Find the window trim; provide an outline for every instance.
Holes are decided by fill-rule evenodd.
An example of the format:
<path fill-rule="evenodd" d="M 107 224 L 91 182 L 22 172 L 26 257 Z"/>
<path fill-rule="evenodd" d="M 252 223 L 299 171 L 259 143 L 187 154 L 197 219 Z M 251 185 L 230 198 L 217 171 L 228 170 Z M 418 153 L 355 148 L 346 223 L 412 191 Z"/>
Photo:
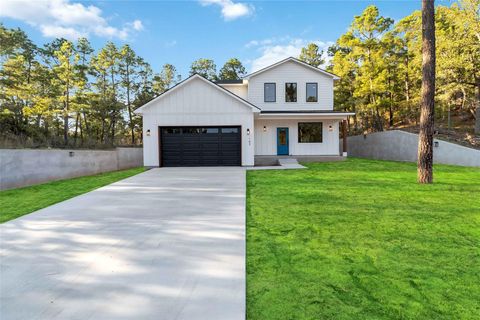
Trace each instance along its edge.
<path fill-rule="evenodd" d="M 264 85 L 264 102 L 267 103 L 275 103 L 276 101 L 276 82 L 265 82 Z M 273 84 L 274 86 L 274 100 L 272 101 L 267 101 L 266 98 L 266 85 L 271 85 Z"/>
<path fill-rule="evenodd" d="M 306 95 L 305 98 L 306 103 L 318 103 L 318 82 L 307 82 L 305 87 L 305 91 Z M 308 101 L 308 85 L 311 84 L 315 84 L 315 89 L 316 89 L 315 93 L 316 99 L 315 101 Z"/>
<path fill-rule="evenodd" d="M 310 122 L 298 122 L 297 125 L 297 142 L 300 144 L 308 144 L 315 143 L 320 144 L 318 143 L 323 143 L 323 133 L 324 125 L 323 127 L 324 122 L 322 121 L 312 121 Z M 301 139 L 300 132 L 300 124 L 310 124 L 313 123 L 320 123 L 321 125 L 321 141 L 313 142 L 301 142 L 300 139 Z"/>
<path fill-rule="evenodd" d="M 298 83 L 296 82 L 285 82 L 285 103 L 297 103 L 298 101 Z M 296 94 L 295 101 L 287 101 L 287 84 L 295 84 L 295 86 Z"/>

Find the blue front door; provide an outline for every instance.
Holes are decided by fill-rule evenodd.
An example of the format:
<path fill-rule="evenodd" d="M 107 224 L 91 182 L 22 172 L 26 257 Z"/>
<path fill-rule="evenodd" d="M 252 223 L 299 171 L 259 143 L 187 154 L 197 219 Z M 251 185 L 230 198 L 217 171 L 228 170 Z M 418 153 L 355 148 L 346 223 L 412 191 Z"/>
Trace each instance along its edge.
<path fill-rule="evenodd" d="M 289 139 L 288 128 L 277 128 L 277 155 L 288 155 L 289 153 Z"/>

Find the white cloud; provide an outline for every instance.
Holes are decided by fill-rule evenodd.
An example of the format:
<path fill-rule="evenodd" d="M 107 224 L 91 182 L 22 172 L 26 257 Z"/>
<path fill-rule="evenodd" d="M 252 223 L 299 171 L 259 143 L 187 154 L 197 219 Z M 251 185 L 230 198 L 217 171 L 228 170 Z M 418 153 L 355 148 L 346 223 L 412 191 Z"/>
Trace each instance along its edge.
<path fill-rule="evenodd" d="M 111 26 L 103 15 L 101 10 L 95 6 L 72 2 L 69 0 L 45 0 L 41 1 L 23 0 L 2 0 L 0 3 L 0 17 L 5 17 L 23 21 L 39 29 L 45 37 L 63 37 L 71 39 L 75 39 L 81 36 L 88 36 L 92 34 L 103 37 L 125 39 L 133 32 L 143 30 L 143 25 L 141 21 L 137 20 L 127 23 L 122 28 Z"/>
<path fill-rule="evenodd" d="M 280 38 L 274 38 L 259 40 L 252 40 L 245 45 L 246 48 L 256 48 L 261 55 L 251 61 L 251 73 L 289 57 L 299 57 L 301 50 L 301 48 L 306 46 L 309 43 L 316 43 L 324 53 L 324 58 L 327 59 L 326 52 L 328 47 L 334 43 L 330 42 L 325 42 L 317 40 L 310 40 L 298 38 L 284 37 Z"/>
<path fill-rule="evenodd" d="M 234 20 L 238 18 L 251 15 L 254 11 L 254 7 L 248 4 L 239 2 L 236 3 L 231 0 L 200 0 L 200 3 L 204 6 L 213 5 L 217 5 L 221 7 L 221 13 L 224 20 L 229 21 Z"/>
<path fill-rule="evenodd" d="M 84 33 L 79 32 L 73 28 L 67 28 L 59 26 L 45 25 L 41 25 L 40 28 L 41 31 L 44 36 L 49 37 L 55 38 L 59 38 L 63 37 L 69 39 L 77 39 L 81 37 L 86 37 L 86 34 Z"/>
<path fill-rule="evenodd" d="M 252 61 L 252 72 L 256 71 L 286 58 L 291 57 L 297 57 L 300 53 L 301 48 L 296 47 L 290 44 L 288 45 L 280 45 L 270 46 L 264 49 L 261 56 L 257 58 Z"/>
<path fill-rule="evenodd" d="M 143 24 L 141 20 L 134 20 L 131 24 L 134 30 L 138 31 L 142 31 L 144 28 Z"/>
<path fill-rule="evenodd" d="M 164 43 L 164 47 L 169 48 L 173 47 L 177 45 L 177 41 L 175 40 L 171 40 L 173 41 L 168 41 Z"/>
<path fill-rule="evenodd" d="M 101 37 L 112 38 L 118 38 L 124 40 L 128 38 L 129 32 L 129 28 L 127 27 L 120 29 L 110 26 L 104 26 L 100 25 L 102 26 L 97 26 L 93 28 L 93 30 L 94 34 Z"/>
<path fill-rule="evenodd" d="M 253 40 L 249 42 L 245 45 L 246 48 L 250 48 L 254 47 L 270 45 L 270 44 L 274 43 L 275 39 L 273 38 L 271 39 L 257 40 Z"/>

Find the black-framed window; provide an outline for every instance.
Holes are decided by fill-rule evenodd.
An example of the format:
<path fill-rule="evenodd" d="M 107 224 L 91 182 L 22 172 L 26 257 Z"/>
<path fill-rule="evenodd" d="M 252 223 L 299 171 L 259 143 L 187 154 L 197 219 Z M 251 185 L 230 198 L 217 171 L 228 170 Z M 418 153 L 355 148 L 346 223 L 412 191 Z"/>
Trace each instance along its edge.
<path fill-rule="evenodd" d="M 222 134 L 238 133 L 238 128 L 234 127 L 228 127 L 226 128 L 222 128 L 221 130 Z"/>
<path fill-rule="evenodd" d="M 306 83 L 306 102 L 318 102 L 318 83 Z"/>
<path fill-rule="evenodd" d="M 218 134 L 219 132 L 219 128 L 215 128 L 211 127 L 212 128 L 202 128 L 202 133 L 205 134 Z"/>
<path fill-rule="evenodd" d="M 163 128 L 163 134 L 180 134 L 182 133 L 182 129 L 180 128 Z"/>
<path fill-rule="evenodd" d="M 186 127 L 181 130 L 183 130 L 183 134 L 201 134 L 202 132 L 202 128 L 194 127 Z"/>
<path fill-rule="evenodd" d="M 276 102 L 276 83 L 264 83 L 264 102 Z"/>
<path fill-rule="evenodd" d="M 304 122 L 302 123 L 298 123 L 298 143 L 321 143 L 323 140 L 323 122 Z"/>
<path fill-rule="evenodd" d="M 285 83 L 285 102 L 297 102 L 297 83 Z"/>

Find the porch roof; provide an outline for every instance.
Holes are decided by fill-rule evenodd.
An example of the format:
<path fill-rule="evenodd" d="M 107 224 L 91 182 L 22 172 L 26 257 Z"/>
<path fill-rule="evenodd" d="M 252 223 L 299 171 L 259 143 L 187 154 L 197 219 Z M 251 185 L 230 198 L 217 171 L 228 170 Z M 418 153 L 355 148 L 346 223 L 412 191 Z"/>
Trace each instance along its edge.
<path fill-rule="evenodd" d="M 254 116 L 257 118 L 268 119 L 277 119 L 279 118 L 284 119 L 288 118 L 293 119 L 301 119 L 310 118 L 319 119 L 323 118 L 334 119 L 346 119 L 347 116 L 352 116 L 356 114 L 352 112 L 335 111 L 329 110 L 263 110 Z"/>

